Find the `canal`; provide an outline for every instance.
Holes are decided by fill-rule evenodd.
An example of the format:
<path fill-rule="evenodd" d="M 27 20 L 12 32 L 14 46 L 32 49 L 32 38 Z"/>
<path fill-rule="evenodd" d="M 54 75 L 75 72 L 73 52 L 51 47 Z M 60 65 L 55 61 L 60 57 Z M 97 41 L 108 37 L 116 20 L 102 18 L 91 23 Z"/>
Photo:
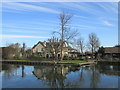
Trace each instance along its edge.
<path fill-rule="evenodd" d="M 47 66 L 43 65 L 22 65 L 16 64 L 18 65 L 12 64 L 2 64 L 2 69 L 0 72 L 0 74 L 2 78 L 2 88 L 118 88 L 119 85 L 118 84 L 120 76 L 120 66 L 116 65 L 94 65 L 84 66 L 66 65 L 50 65 L 52 66 L 46 65 Z"/>

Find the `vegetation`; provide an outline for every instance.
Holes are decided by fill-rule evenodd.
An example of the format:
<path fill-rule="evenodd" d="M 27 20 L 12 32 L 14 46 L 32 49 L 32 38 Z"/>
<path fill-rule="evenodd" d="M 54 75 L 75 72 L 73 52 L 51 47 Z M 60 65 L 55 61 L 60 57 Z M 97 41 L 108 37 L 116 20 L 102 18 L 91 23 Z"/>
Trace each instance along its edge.
<path fill-rule="evenodd" d="M 81 37 L 79 37 L 77 41 L 77 48 L 80 49 L 81 54 L 83 54 L 83 49 L 85 48 L 84 39 Z"/>
<path fill-rule="evenodd" d="M 20 44 L 18 43 L 14 43 L 16 44 L 10 44 L 6 47 L 3 47 L 2 50 L 2 58 L 7 59 L 16 58 L 14 59 L 19 59 L 19 55 L 21 51 Z"/>
<path fill-rule="evenodd" d="M 88 43 L 90 47 L 92 54 L 92 56 L 94 52 L 97 51 L 98 47 L 99 49 L 100 44 L 99 40 L 95 33 L 90 33 L 89 36 L 89 43 Z"/>
<path fill-rule="evenodd" d="M 63 63 L 65 62 L 66 63 L 84 63 L 89 61 L 85 60 L 64 60 L 62 61 L 58 61 Z"/>
<path fill-rule="evenodd" d="M 32 54 L 32 50 L 31 49 L 27 49 L 26 51 L 26 46 L 24 42 L 22 48 L 21 45 L 18 43 L 13 43 L 6 46 L 7 47 L 2 47 L 2 59 L 15 59 L 19 60 L 17 59 L 29 58 Z"/>
<path fill-rule="evenodd" d="M 77 30 L 71 30 L 70 25 L 71 17 L 72 19 L 73 15 L 63 12 L 59 15 L 60 30 L 58 31 L 54 31 L 53 33 L 53 37 L 49 38 L 47 43 L 49 43 L 50 44 L 45 47 L 45 52 L 38 52 L 33 53 L 33 50 L 31 48 L 27 49 L 26 49 L 27 47 L 25 43 L 24 42 L 22 46 L 18 43 L 13 44 L 13 43 L 6 46 L 7 47 L 2 47 L 2 57 L 4 60 L 7 59 L 24 60 L 24 59 L 28 61 L 30 60 L 37 61 L 54 61 L 56 60 L 58 62 L 86 62 L 88 58 L 89 59 L 97 59 L 99 58 L 95 58 L 99 56 L 100 57 L 99 60 L 102 59 L 104 59 L 105 51 L 104 47 L 98 47 L 100 46 L 100 42 L 99 39 L 95 33 L 90 33 L 88 36 L 88 40 L 87 45 L 83 38 L 79 36 L 77 39 L 76 37 L 78 34 Z M 69 56 L 68 57 L 69 53 L 64 55 L 63 56 L 63 51 L 64 45 L 66 45 L 69 51 L 71 48 L 72 50 L 70 51 L 70 57 Z M 47 52 L 46 51 L 51 54 L 49 58 L 44 58 L 47 56 L 41 56 L 43 55 Z M 120 45 L 116 45 L 115 47 L 120 47 Z M 83 61 L 77 60 L 79 59 L 84 59 Z M 76 53 L 74 50 L 78 50 L 77 51 Z M 58 61 L 58 59 L 62 60 L 60 61 Z M 74 57 L 73 54 L 76 54 Z M 86 49 L 89 48 L 90 50 Z M 73 51 L 72 53 L 71 51 L 73 50 Z M 72 60 L 67 60 L 70 59 Z M 56 36 L 57 34 L 57 38 Z M 65 52 L 67 52 L 66 50 Z M 93 57 L 94 55 L 95 57 Z M 59 58 L 58 57 L 59 55 Z"/>
<path fill-rule="evenodd" d="M 40 60 L 33 60 L 27 59 L 29 60 L 25 59 L 27 60 L 11 60 L 14 61 L 26 61 L 39 62 L 43 62 L 54 63 L 52 62 L 61 63 L 84 63 L 89 61 L 87 60 L 68 60 L 56 61 L 50 60 L 52 61 L 48 60 L 44 60 L 46 59 Z"/>
<path fill-rule="evenodd" d="M 101 46 L 100 48 L 99 46 L 98 53 L 102 54 L 101 55 L 101 57 L 99 57 L 103 59 L 104 58 L 105 50 L 103 46 Z"/>
<path fill-rule="evenodd" d="M 63 60 L 63 47 L 64 43 L 67 43 L 69 45 L 71 40 L 79 33 L 75 30 L 70 31 L 72 30 L 71 29 L 69 25 L 70 22 L 72 17 L 73 17 L 73 15 L 63 12 L 59 15 L 60 27 L 60 31 L 55 31 L 52 33 L 57 34 L 61 37 L 59 37 L 61 41 L 60 42 L 60 46 L 61 46 L 60 50 L 61 54 L 61 60 Z"/>
<path fill-rule="evenodd" d="M 48 39 L 49 45 L 48 47 L 50 51 L 51 54 L 52 52 L 52 58 L 56 60 L 58 59 L 57 56 L 58 52 L 59 54 L 60 48 L 61 47 L 59 42 L 61 41 L 57 38 L 53 37 L 50 39 Z"/>

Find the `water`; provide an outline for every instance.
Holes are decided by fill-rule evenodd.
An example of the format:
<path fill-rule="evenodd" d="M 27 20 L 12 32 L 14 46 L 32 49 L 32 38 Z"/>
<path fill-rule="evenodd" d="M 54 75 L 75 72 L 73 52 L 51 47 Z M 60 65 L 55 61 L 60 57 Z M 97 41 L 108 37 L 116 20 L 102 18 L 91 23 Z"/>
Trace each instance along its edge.
<path fill-rule="evenodd" d="M 2 67 L 2 71 L 0 71 L 0 75 L 2 75 L 2 88 L 118 88 L 119 85 L 118 80 L 120 77 L 120 67 L 111 65 L 95 65 L 78 67 L 78 66 L 65 65 L 51 66 L 39 65 L 35 66 L 21 65 L 7 64 L 3 64 Z"/>

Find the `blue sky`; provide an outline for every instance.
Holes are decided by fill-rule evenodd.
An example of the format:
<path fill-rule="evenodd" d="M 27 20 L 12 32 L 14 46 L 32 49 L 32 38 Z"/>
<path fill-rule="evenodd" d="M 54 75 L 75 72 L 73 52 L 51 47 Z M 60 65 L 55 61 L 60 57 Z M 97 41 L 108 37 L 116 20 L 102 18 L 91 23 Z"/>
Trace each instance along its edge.
<path fill-rule="evenodd" d="M 51 32 L 57 30 L 59 30 L 59 21 L 58 17 L 60 12 L 65 11 L 74 15 L 72 18 L 71 24 L 70 25 L 72 29 L 77 29 L 86 42 L 88 41 L 88 34 L 92 32 L 93 32 L 98 36 L 100 40 L 101 46 L 113 46 L 117 44 L 118 42 L 118 3 L 112 2 L 5 2 L 2 5 L 2 26 L 1 24 L 2 30 L 2 45 L 0 46 L 4 46 L 7 44 L 11 43 L 15 43 L 17 42 L 22 44 L 24 42 L 26 43 L 27 47 L 31 47 L 39 41 L 43 41 L 49 39 L 47 38 L 51 37 Z"/>

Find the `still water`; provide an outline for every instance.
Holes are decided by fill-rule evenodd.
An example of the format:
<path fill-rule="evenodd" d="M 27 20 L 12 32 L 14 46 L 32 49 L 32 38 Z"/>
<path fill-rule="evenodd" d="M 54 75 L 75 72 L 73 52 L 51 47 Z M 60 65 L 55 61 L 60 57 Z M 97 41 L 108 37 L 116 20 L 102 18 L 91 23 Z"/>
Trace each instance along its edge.
<path fill-rule="evenodd" d="M 27 65 L 3 64 L 2 67 L 2 71 L 1 69 L 0 74 L 2 77 L 2 88 L 118 88 L 119 85 L 118 80 L 120 77 L 120 68 L 119 66 L 107 65 L 100 65 L 82 66 L 80 67 L 76 66 L 66 65 L 48 66 L 42 65 L 38 65 L 32 66 L 34 65 L 29 66 Z"/>

